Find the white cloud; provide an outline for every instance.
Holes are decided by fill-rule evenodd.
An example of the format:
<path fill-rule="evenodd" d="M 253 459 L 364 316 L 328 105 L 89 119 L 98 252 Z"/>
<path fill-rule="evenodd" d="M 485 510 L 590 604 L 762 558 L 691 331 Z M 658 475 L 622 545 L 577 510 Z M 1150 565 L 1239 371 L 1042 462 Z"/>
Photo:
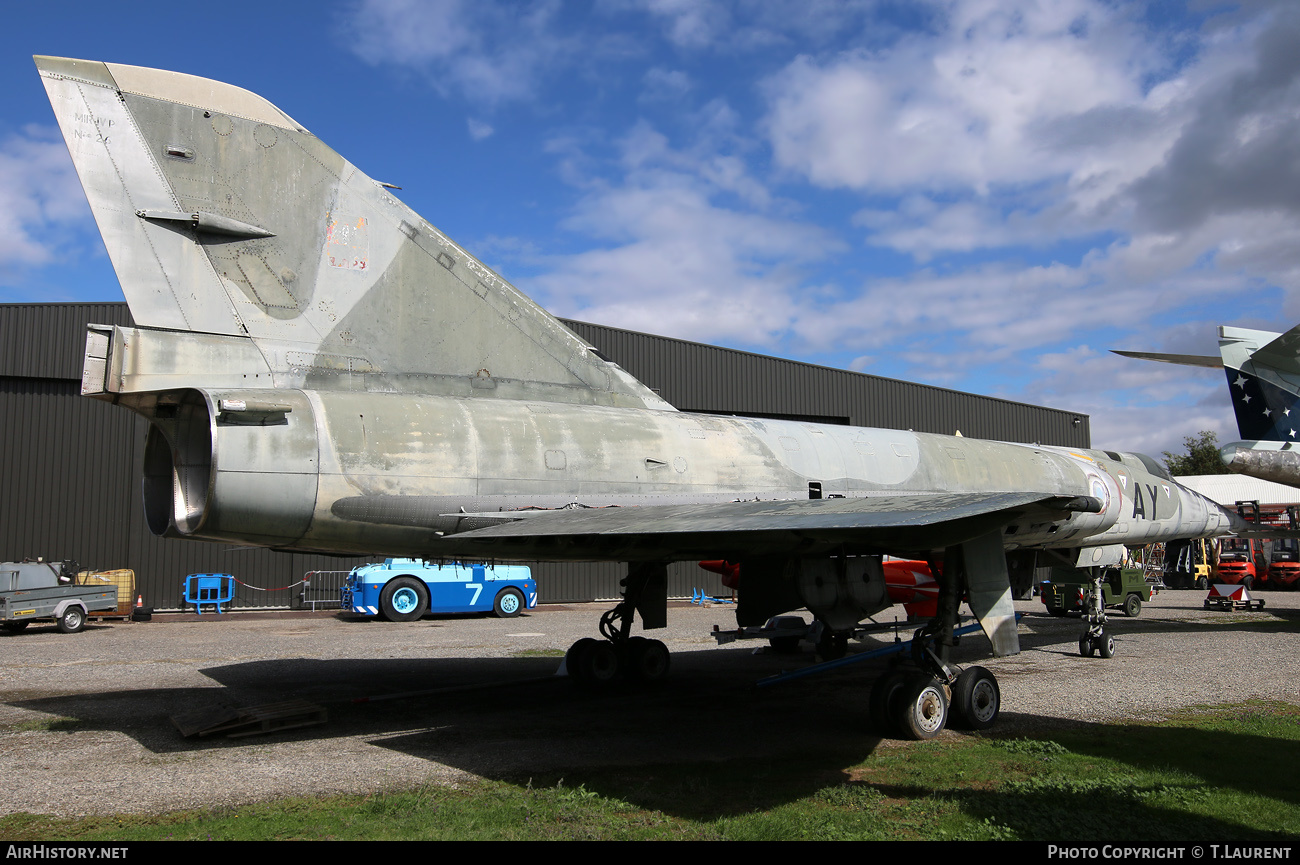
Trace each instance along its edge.
<path fill-rule="evenodd" d="M 0 280 L 10 282 L 31 268 L 51 263 L 64 248 L 74 245 L 69 232 L 77 232 L 77 241 L 85 240 L 83 233 L 93 228 L 91 214 L 65 145 L 57 130 L 44 127 L 30 126 L 0 143 Z"/>
<path fill-rule="evenodd" d="M 467 121 L 468 131 L 472 139 L 477 141 L 486 139 L 494 133 L 494 128 L 490 125 L 482 121 L 470 117 Z"/>
<path fill-rule="evenodd" d="M 1036 360 L 1034 383 L 1015 398 L 1042 404 L 1068 404 L 1070 408 L 1089 413 L 1093 441 L 1097 447 L 1142 452 L 1159 458 L 1163 452 L 1181 453 L 1183 438 L 1212 429 L 1223 443 L 1239 438 L 1222 371 L 1183 367 L 1119 357 L 1102 348 L 1080 345 L 1066 351 L 1045 353 Z M 1197 322 L 1192 329 L 1213 334 L 1212 322 Z"/>
<path fill-rule="evenodd" d="M 598 241 L 601 247 L 573 255 L 542 259 L 547 272 L 528 283 L 557 314 L 696 340 L 771 344 L 783 334 L 799 303 L 796 295 L 804 280 L 799 264 L 821 259 L 843 247 L 833 235 L 811 224 L 763 212 L 760 205 L 770 200 L 766 190 L 744 171 L 743 165 L 706 147 L 687 151 L 673 149 L 661 133 L 641 122 L 624 139 L 621 150 L 622 180 L 612 183 L 584 181 L 585 192 L 563 227 Z M 729 194 L 741 196 L 745 208 L 722 205 L 714 199 Z"/>
<path fill-rule="evenodd" d="M 870 231 L 868 241 L 927 259 L 937 254 L 1022 245 L 1037 246 L 1104 232 L 1155 233 L 1148 244 L 1159 250 L 1173 232 L 1189 232 L 1216 214 L 1300 209 L 1300 64 L 1292 48 L 1300 32 L 1300 16 L 1279 10 L 1200 37 L 1194 61 L 1175 69 L 1172 49 L 1185 46 L 1151 37 L 1130 9 L 1087 0 L 1056 2 L 952 2 L 934 32 L 908 34 L 888 49 L 850 50 L 828 59 L 798 58 L 766 83 L 769 106 L 767 127 L 777 164 L 819 185 L 903 198 L 902 207 L 875 205 L 859 214 L 857 223 Z M 1239 236 L 1202 234 L 1199 255 L 1233 247 Z"/>
<path fill-rule="evenodd" d="M 712 0 L 640 0 L 640 5 L 663 24 L 666 37 L 677 46 L 688 48 L 697 48 L 710 45 L 727 29 L 730 22 L 730 14 L 726 4 Z"/>
<path fill-rule="evenodd" d="M 822 186 L 887 191 L 913 188 L 987 191 L 992 185 L 1030 183 L 1054 175 L 1089 175 L 1093 170 L 1075 149 L 1047 146 L 1052 123 L 1105 107 L 1143 105 L 1140 76 L 1147 65 L 1142 35 L 1109 6 L 1084 0 L 1042 3 L 1025 0 L 1014 3 L 954 2 L 938 31 L 908 34 L 888 48 L 849 50 L 827 60 L 801 56 L 766 83 L 771 109 L 767 125 L 777 162 Z"/>
<path fill-rule="evenodd" d="M 643 101 L 667 101 L 678 100 L 691 90 L 693 85 L 688 75 L 680 70 L 670 70 L 659 67 L 652 67 L 642 77 L 644 88 L 639 98 Z"/>
<path fill-rule="evenodd" d="M 580 54 L 577 37 L 553 26 L 562 5 L 558 0 L 500 4 L 486 0 L 358 0 L 344 15 L 338 38 L 367 63 L 423 71 L 432 86 L 444 95 L 456 94 L 494 106 L 503 102 L 525 99 L 536 92 L 546 74 Z"/>

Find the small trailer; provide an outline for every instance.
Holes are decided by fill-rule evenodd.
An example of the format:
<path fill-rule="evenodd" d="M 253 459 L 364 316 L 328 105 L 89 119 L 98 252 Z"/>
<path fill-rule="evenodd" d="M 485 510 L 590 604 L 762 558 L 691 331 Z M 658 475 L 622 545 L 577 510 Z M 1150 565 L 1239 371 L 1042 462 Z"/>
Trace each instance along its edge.
<path fill-rule="evenodd" d="M 83 629 L 89 612 L 118 609 L 118 591 L 116 586 L 77 585 L 75 579 L 78 569 L 74 562 L 46 562 L 39 560 L 35 562 L 0 562 L 0 628 L 13 633 L 21 631 L 34 621 L 53 620 L 61 633 L 75 633 Z"/>

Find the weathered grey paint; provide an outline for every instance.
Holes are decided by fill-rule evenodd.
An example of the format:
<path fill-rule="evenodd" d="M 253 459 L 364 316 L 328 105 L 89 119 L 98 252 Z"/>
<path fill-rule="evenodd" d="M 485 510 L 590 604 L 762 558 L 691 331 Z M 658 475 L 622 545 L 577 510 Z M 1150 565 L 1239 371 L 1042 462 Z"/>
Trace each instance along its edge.
<path fill-rule="evenodd" d="M 282 586 L 295 582 L 308 570 L 346 569 L 363 560 L 288 553 L 216 543 L 198 544 L 152 536 L 145 523 L 140 491 L 147 420 L 79 396 L 87 322 L 128 327 L 135 325 L 125 303 L 95 304 L 0 304 L 0 500 L 24 504 L 6 510 L 0 521 L 0 549 L 7 557 L 70 556 L 92 568 L 131 567 L 147 604 L 171 608 L 179 596 L 179 580 L 187 573 L 231 572 L 255 586 Z M 956 427 L 967 431 L 986 418 L 994 438 L 1086 446 L 1089 442 L 1053 439 L 1053 431 L 1087 434 L 1086 416 L 935 388 L 939 419 L 934 427 L 908 416 L 911 395 L 924 386 L 565 319 L 567 325 L 650 383 L 663 384 L 664 396 L 705 411 L 834 417 L 861 423 L 864 417 L 904 418 L 903 426 L 934 432 Z M 617 598 L 621 569 L 613 563 L 532 563 L 548 603 Z M 724 594 L 716 576 L 686 561 L 669 569 L 670 595 L 689 598 L 694 588 Z M 240 592 L 241 604 L 286 606 L 288 592 Z M 1069 422 L 1083 416 L 1082 427 Z"/>
<path fill-rule="evenodd" d="M 170 72 L 38 57 L 39 70 L 138 326 L 92 328 L 87 337 L 82 393 L 131 408 L 152 422 L 144 459 L 146 511 L 151 529 L 165 535 L 328 552 L 381 552 L 446 557 L 508 550 L 517 557 L 563 560 L 679 561 L 704 555 L 822 557 L 838 553 L 924 553 L 936 547 L 1076 547 L 1212 534 L 1226 530 L 1230 517 L 1194 493 L 1179 488 L 1146 459 L 887 429 L 695 415 L 679 411 L 555 319 L 268 102 L 240 88 Z M 846 582 L 841 600 L 858 615 L 873 612 Z M 997 619 L 1005 605 L 993 589 L 986 610 Z M 996 648 L 1014 649 L 1013 631 L 993 640 Z M 577 517 L 554 508 L 586 507 Z"/>

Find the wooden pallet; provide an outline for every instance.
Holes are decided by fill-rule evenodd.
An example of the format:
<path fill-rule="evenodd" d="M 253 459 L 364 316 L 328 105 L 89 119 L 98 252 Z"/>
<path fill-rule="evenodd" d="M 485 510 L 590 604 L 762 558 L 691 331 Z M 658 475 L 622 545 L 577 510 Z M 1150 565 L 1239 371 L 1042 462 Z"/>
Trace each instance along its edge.
<path fill-rule="evenodd" d="M 325 708 L 302 700 L 291 700 L 248 707 L 218 707 L 172 716 L 171 720 L 184 737 L 224 734 L 230 738 L 258 735 L 326 723 L 329 717 Z"/>

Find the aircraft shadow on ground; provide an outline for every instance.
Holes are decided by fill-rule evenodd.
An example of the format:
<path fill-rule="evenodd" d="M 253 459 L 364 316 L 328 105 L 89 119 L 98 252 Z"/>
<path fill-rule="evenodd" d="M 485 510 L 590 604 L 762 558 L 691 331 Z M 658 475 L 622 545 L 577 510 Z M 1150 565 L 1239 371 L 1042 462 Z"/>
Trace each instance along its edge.
<path fill-rule="evenodd" d="M 773 752 L 791 747 L 791 736 L 838 737 L 866 755 L 876 740 L 865 736 L 869 687 L 881 667 L 868 663 L 872 671 L 836 675 L 774 689 L 753 690 L 754 680 L 782 668 L 811 664 L 811 653 L 797 658 L 753 658 L 747 648 L 675 653 L 673 675 L 662 685 L 645 688 L 621 683 L 599 693 L 584 690 L 557 673 L 560 657 L 401 659 L 283 659 L 245 662 L 208 668 L 202 672 L 223 687 L 135 689 L 10 701 L 10 705 L 57 716 L 60 729 L 118 731 L 133 738 L 154 753 L 173 753 L 242 746 L 253 742 L 313 741 L 345 736 L 374 737 L 390 748 L 405 740 L 413 752 L 423 750 L 431 758 L 472 771 L 498 764 L 561 767 L 590 760 L 584 754 L 642 759 L 646 741 L 655 743 L 656 759 L 674 760 L 674 754 L 698 754 L 703 760 L 745 755 L 743 740 L 754 739 Z M 199 709 L 223 706 L 246 707 L 300 698 L 329 710 L 328 724 L 244 739 L 181 737 L 169 718 Z M 558 755 L 556 748 L 573 742 L 574 753 Z"/>
<path fill-rule="evenodd" d="M 754 679 L 780 666 L 798 667 L 812 658 L 753 657 L 745 648 L 677 653 L 672 680 L 649 690 L 626 685 L 592 693 L 554 676 L 559 658 L 314 660 L 296 659 L 230 664 L 203 671 L 224 688 L 145 689 L 16 701 L 11 704 L 65 718 L 61 730 L 117 730 L 159 754 L 287 743 L 329 748 L 336 737 L 357 736 L 371 745 L 439 763 L 490 779 L 520 785 L 577 787 L 681 817 L 705 820 L 764 810 L 834 787 L 840 800 L 889 798 L 920 801 L 936 796 L 957 801 L 967 813 L 1043 837 L 1048 827 L 1062 839 L 1158 839 L 1171 814 L 1144 802 L 1140 783 L 999 791 L 919 788 L 855 780 L 853 768 L 869 761 L 883 743 L 869 728 L 867 705 L 870 682 L 884 666 L 873 661 L 853 670 L 759 690 Z M 1006 712 L 994 735 L 1052 738 L 1055 730 L 1069 730 L 1072 749 L 1118 760 L 1135 771 L 1173 768 L 1187 775 L 1193 795 L 1198 786 L 1225 787 L 1300 803 L 1297 789 L 1260 788 L 1258 761 L 1224 755 L 1268 755 L 1269 765 L 1300 766 L 1300 745 L 1292 741 L 1164 727 L 1055 721 Z M 241 706 L 299 697 L 328 706 L 329 724 L 245 739 L 183 739 L 168 720 L 172 714 L 222 702 Z M 1200 821 L 1200 838 L 1262 840 L 1276 839 L 1225 820 Z M 411 695 L 357 704 L 352 698 Z M 932 743 L 889 744 L 883 747 L 931 748 Z M 1153 735 L 1165 743 L 1160 749 L 1145 747 Z"/>
<path fill-rule="evenodd" d="M 1160 618 L 1161 609 L 1146 608 L 1140 616 L 1133 618 L 1127 617 L 1117 611 L 1108 611 L 1107 629 L 1118 636 L 1127 633 L 1159 634 L 1164 633 L 1185 636 L 1189 634 L 1222 634 L 1252 632 L 1264 634 L 1289 634 L 1300 633 L 1300 611 L 1286 610 L 1255 612 L 1238 611 L 1218 613 L 1223 621 L 1213 621 Z M 1026 615 L 1021 620 L 1020 642 L 1023 648 L 1064 640 L 1071 634 L 1076 639 L 1087 624 L 1082 616 L 1053 616 L 1043 613 Z"/>

